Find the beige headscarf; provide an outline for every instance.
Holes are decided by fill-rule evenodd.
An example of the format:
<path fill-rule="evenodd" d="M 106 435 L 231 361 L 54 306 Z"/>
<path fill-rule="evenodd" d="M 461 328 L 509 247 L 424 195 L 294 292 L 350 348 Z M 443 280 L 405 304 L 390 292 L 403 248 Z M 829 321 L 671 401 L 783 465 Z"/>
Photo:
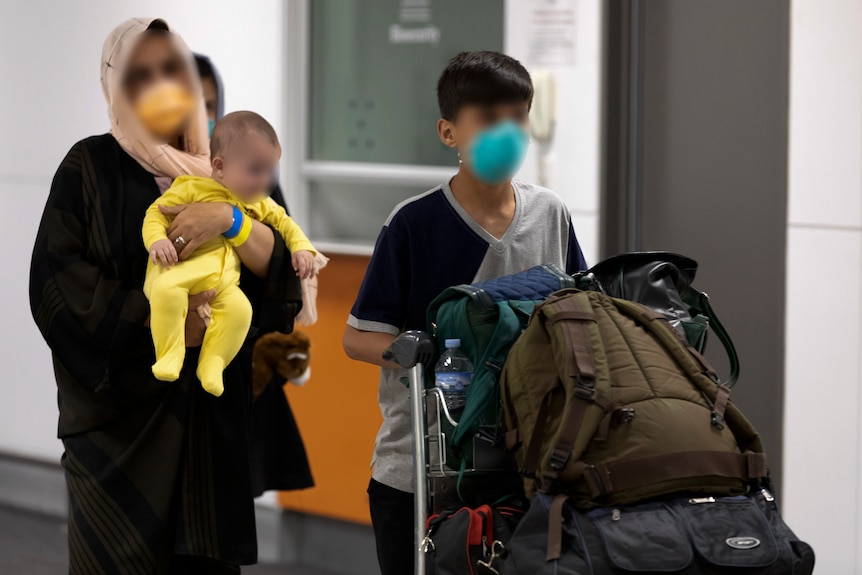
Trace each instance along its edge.
<path fill-rule="evenodd" d="M 138 120 L 123 90 L 123 80 L 128 58 L 140 36 L 152 26 L 170 31 L 164 20 L 149 18 L 132 18 L 121 24 L 112 31 L 104 43 L 101 65 L 101 83 L 108 106 L 112 133 L 123 149 L 139 162 L 146 170 L 155 175 L 175 178 L 181 175 L 209 176 L 211 172 L 206 112 L 200 82 L 196 73 L 191 74 L 194 93 L 199 100 L 197 109 L 182 139 L 184 150 L 179 150 L 170 145 L 159 142 L 150 136 Z M 190 70 L 195 71 L 193 54 L 183 40 L 177 34 L 170 32 L 177 48 Z"/>

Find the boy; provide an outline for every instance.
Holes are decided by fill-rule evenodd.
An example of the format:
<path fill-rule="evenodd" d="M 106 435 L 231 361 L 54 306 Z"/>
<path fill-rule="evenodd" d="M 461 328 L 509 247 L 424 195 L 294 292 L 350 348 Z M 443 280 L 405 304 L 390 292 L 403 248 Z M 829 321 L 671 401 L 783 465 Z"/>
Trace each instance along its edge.
<path fill-rule="evenodd" d="M 252 320 L 251 305 L 239 287 L 240 261 L 233 248 L 245 242 L 251 232 L 252 218 L 272 226 L 280 233 L 292 255 L 293 266 L 300 278 L 307 279 L 316 274 L 315 249 L 298 225 L 271 198 L 265 197 L 282 151 L 275 132 L 267 121 L 254 112 L 235 112 L 224 117 L 215 125 L 211 141 L 212 177 L 182 176 L 147 210 L 142 230 L 144 242 L 151 257 L 143 290 L 150 301 L 151 315 L 150 323 L 157 359 L 152 369 L 155 376 L 162 381 L 174 381 L 179 377 L 185 355 L 184 327 L 189 294 L 215 289 L 217 294 L 211 303 L 212 317 L 201 348 L 197 374 L 205 390 L 218 397 L 223 393 L 222 372 L 242 347 Z M 222 235 L 198 247 L 190 259 L 179 263 L 176 246 L 166 237 L 170 220 L 158 210 L 160 205 L 171 206 L 195 202 L 223 202 L 233 205 L 233 226 Z M 175 241 L 184 245 L 183 237 Z"/>
<path fill-rule="evenodd" d="M 373 477 L 368 489 L 371 515 L 382 575 L 402 575 L 413 572 L 413 492 L 411 420 L 408 391 L 400 380 L 406 374 L 396 365 L 382 361 L 382 353 L 399 333 L 408 329 L 425 329 L 425 312 L 432 299 L 449 286 L 480 281 L 520 271 L 539 264 L 556 263 L 571 273 L 587 268 L 572 227 L 570 215 L 559 196 L 548 190 L 511 179 L 526 153 L 528 116 L 533 94 L 530 76 L 519 62 L 498 52 L 463 52 L 450 61 L 438 81 L 437 92 L 441 118 L 438 122 L 438 135 L 444 144 L 458 151 L 460 170 L 448 183 L 398 205 L 384 225 L 344 333 L 343 347 L 350 358 L 382 366 L 378 399 L 384 420 L 377 437 L 373 462 Z"/>

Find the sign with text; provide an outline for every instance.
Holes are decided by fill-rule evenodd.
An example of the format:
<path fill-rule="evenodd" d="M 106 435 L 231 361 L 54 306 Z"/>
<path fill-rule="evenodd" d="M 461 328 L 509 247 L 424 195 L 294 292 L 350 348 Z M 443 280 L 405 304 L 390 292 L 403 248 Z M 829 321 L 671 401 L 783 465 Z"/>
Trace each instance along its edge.
<path fill-rule="evenodd" d="M 528 27 L 529 49 L 529 64 L 534 67 L 568 66 L 575 64 L 576 47 L 576 0 L 529 0 L 530 6 Z"/>

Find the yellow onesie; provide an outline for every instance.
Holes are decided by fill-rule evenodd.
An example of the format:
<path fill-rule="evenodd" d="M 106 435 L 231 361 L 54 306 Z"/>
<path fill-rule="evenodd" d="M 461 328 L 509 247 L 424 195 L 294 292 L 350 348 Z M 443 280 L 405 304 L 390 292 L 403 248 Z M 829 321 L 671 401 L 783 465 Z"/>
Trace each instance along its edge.
<path fill-rule="evenodd" d="M 250 303 L 239 287 L 241 262 L 233 247 L 225 238 L 219 236 L 197 248 L 192 257 L 169 268 L 149 263 L 143 291 L 150 301 L 150 324 L 156 352 L 156 362 L 153 366 L 153 374 L 162 381 L 175 381 L 179 376 L 185 357 L 185 319 L 188 312 L 188 295 L 215 288 L 217 294 L 211 303 L 212 317 L 204 337 L 198 364 L 197 374 L 205 390 L 218 397 L 223 393 L 223 372 L 242 347 L 251 324 L 252 310 Z M 221 202 L 237 206 L 249 217 L 272 226 L 280 233 L 291 253 L 302 250 L 317 253 L 299 226 L 270 197 L 255 203 L 244 203 L 214 179 L 194 176 L 182 176 L 147 210 L 142 229 L 144 243 L 148 251 L 156 241 L 166 239 L 170 219 L 159 212 L 158 205 L 170 206 L 198 202 Z"/>

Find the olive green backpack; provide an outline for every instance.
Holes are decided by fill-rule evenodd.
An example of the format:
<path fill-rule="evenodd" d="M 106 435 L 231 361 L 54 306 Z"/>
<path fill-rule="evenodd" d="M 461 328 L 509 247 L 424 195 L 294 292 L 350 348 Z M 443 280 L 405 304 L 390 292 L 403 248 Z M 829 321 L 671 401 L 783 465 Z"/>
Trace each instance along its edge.
<path fill-rule="evenodd" d="M 547 493 L 569 493 L 580 508 L 627 504 L 674 493 L 715 495 L 744 493 L 751 482 L 768 476 L 765 456 L 758 433 L 729 399 L 729 385 L 720 384 L 713 368 L 680 329 L 674 329 L 666 313 L 597 291 L 561 290 L 537 307 L 528 325 L 509 353 L 500 381 L 509 445 L 521 470 L 528 493 L 536 488 Z"/>

